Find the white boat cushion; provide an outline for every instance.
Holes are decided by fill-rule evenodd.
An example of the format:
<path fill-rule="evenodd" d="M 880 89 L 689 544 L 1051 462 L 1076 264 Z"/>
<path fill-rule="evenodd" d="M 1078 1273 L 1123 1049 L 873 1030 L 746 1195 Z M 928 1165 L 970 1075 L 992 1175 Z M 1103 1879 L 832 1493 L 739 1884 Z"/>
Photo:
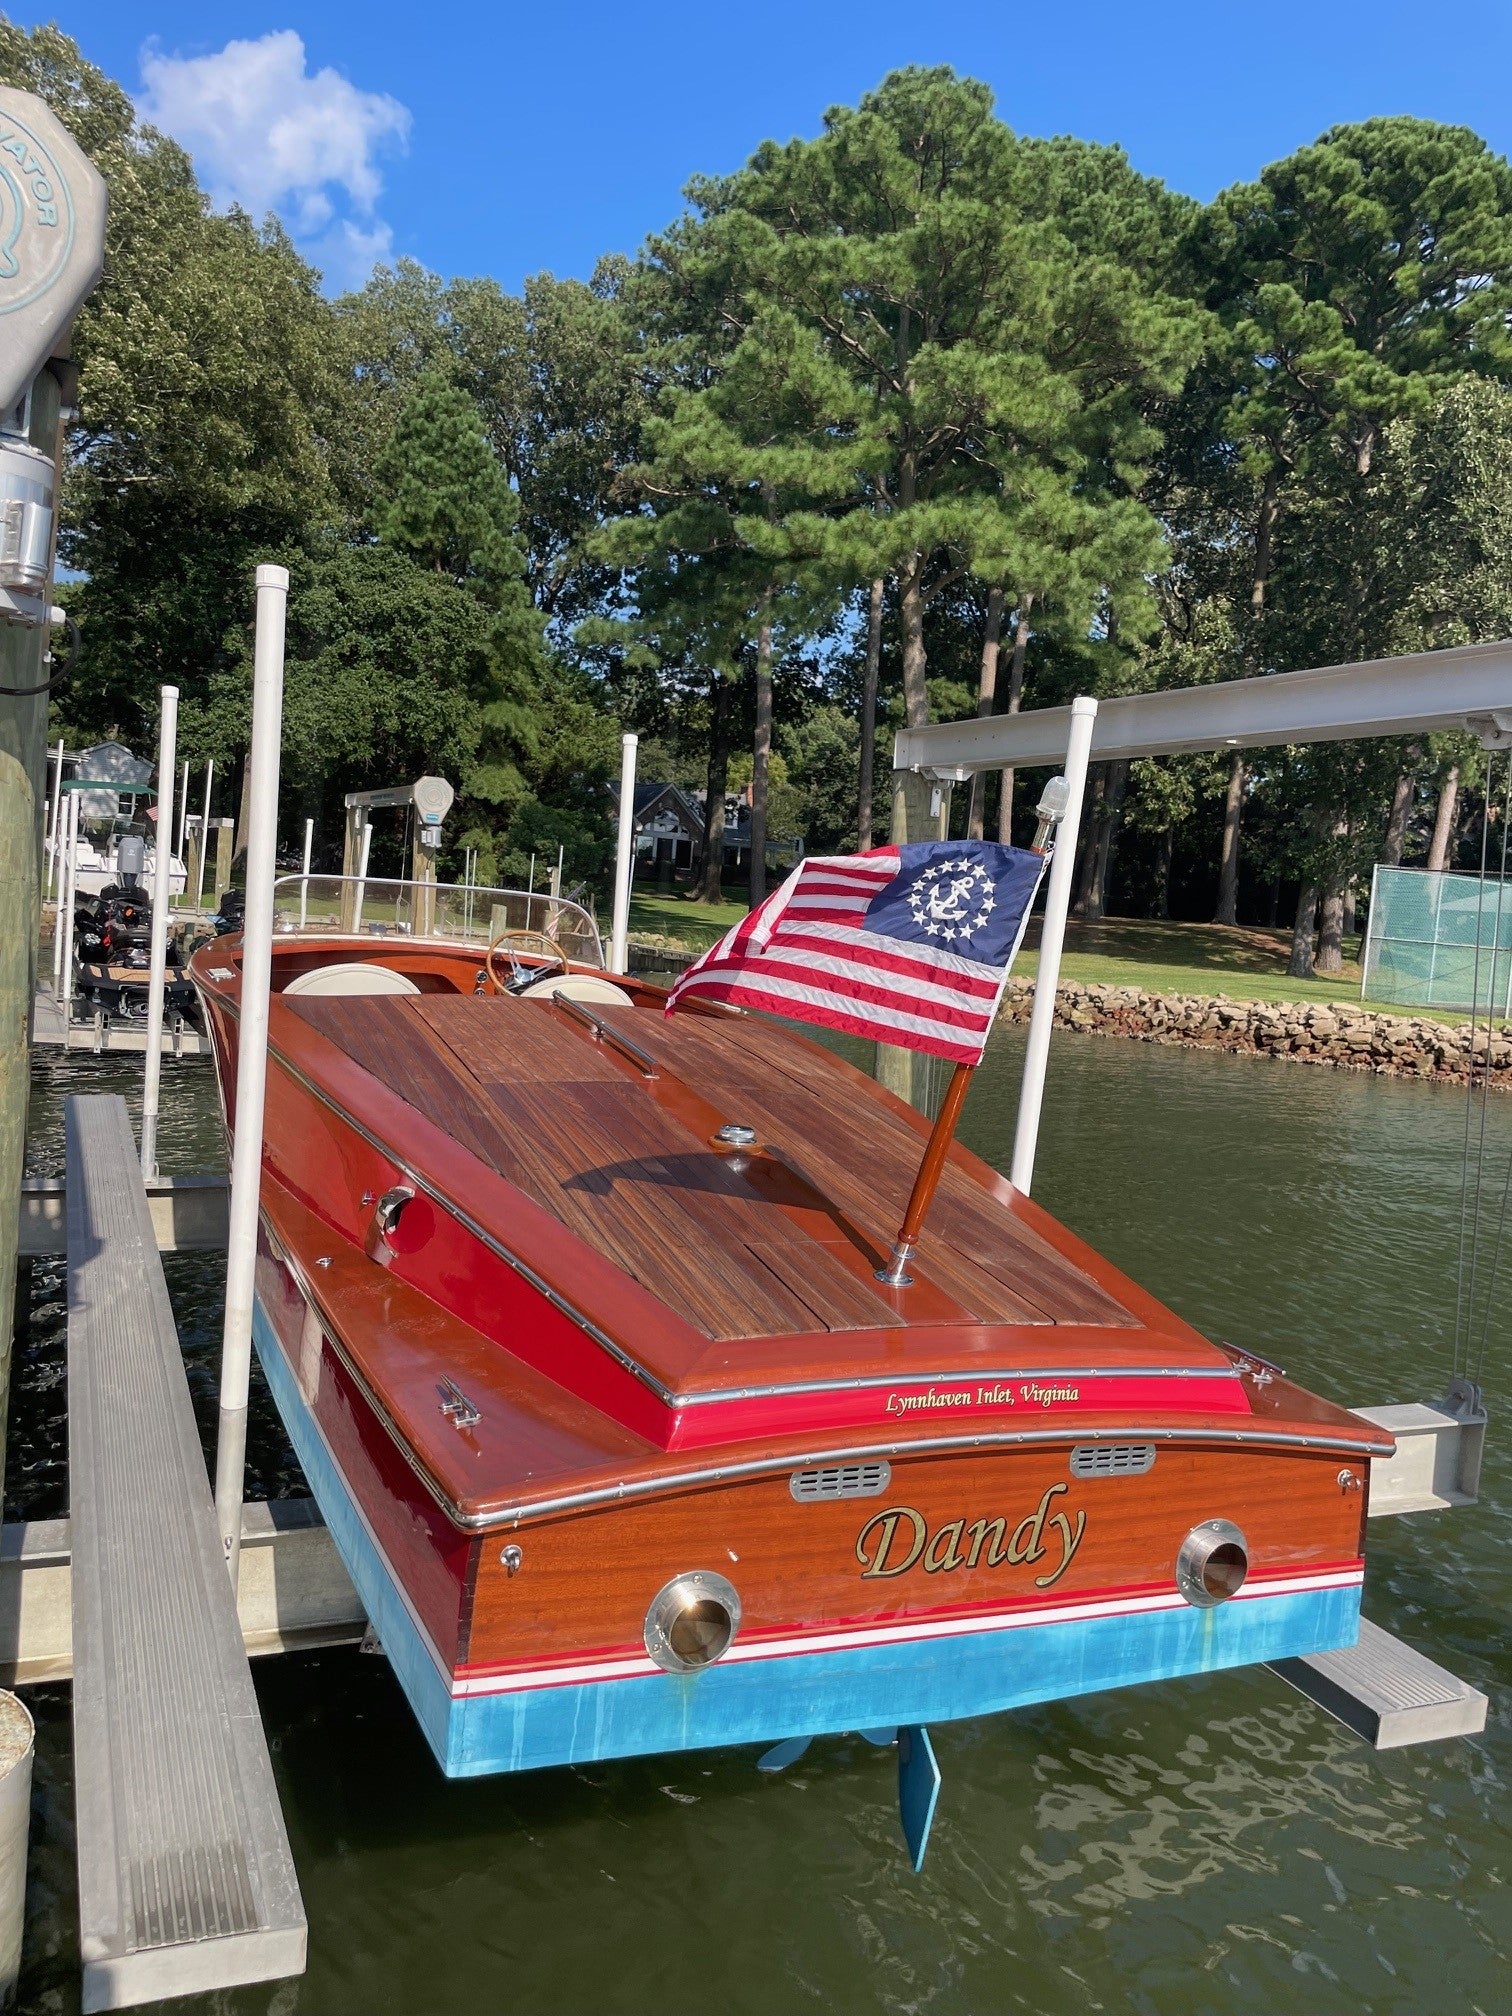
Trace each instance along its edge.
<path fill-rule="evenodd" d="M 295 979 L 282 991 L 289 996 L 348 996 L 417 995 L 422 991 L 411 979 L 390 967 L 370 962 L 345 962 L 312 968 Z"/>
<path fill-rule="evenodd" d="M 596 975 L 579 973 L 563 974 L 557 972 L 521 990 L 520 999 L 548 999 L 557 995 L 591 1004 L 623 1006 L 633 1006 L 632 996 L 608 979 Z"/>

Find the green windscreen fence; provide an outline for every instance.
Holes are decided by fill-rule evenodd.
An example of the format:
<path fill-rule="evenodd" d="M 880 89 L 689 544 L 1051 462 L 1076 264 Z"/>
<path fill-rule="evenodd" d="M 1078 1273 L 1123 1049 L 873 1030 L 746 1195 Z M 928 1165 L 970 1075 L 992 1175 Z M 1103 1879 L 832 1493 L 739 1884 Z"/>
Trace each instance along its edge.
<path fill-rule="evenodd" d="M 1455 873 L 1379 867 L 1375 870 L 1362 961 L 1362 997 L 1401 1005 L 1478 1011 L 1503 1016 L 1512 1015 L 1512 882 Z"/>

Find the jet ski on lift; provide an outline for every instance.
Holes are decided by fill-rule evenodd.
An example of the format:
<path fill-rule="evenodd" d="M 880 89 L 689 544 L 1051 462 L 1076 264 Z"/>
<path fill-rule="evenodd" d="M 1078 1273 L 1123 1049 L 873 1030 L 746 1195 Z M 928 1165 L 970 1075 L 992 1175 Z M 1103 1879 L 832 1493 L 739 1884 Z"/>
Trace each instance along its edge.
<path fill-rule="evenodd" d="M 105 884 L 97 896 L 78 895 L 74 904 L 74 927 L 78 961 L 74 997 L 86 1015 L 125 1022 L 141 1022 L 147 1016 L 151 958 L 152 899 L 144 880 L 146 844 L 140 837 L 127 835 L 117 843 L 115 879 Z M 170 1028 L 198 1020 L 197 999 L 192 985 L 183 977 L 181 948 L 170 935 L 163 1009 Z"/>

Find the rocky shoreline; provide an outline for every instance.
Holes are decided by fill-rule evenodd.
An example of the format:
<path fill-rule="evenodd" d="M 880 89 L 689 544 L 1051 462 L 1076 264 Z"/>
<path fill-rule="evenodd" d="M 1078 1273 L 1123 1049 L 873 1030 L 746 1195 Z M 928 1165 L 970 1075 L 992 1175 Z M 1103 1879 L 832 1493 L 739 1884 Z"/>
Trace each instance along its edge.
<path fill-rule="evenodd" d="M 1478 1023 L 1472 1053 L 1470 1029 L 1343 1004 L 1237 1001 L 1228 997 L 1154 993 L 1132 986 L 1062 982 L 1057 991 L 1056 1024 L 1085 1033 L 1275 1057 L 1306 1064 L 1464 1084 L 1473 1066 L 1478 1077 L 1486 1069 L 1488 1030 Z M 1496 1087 L 1512 1087 L 1512 1041 L 1499 1033 L 1490 1038 L 1490 1079 Z M 1028 979 L 1010 979 L 1002 1011 L 1006 1020 L 1027 1021 L 1034 985 Z"/>

